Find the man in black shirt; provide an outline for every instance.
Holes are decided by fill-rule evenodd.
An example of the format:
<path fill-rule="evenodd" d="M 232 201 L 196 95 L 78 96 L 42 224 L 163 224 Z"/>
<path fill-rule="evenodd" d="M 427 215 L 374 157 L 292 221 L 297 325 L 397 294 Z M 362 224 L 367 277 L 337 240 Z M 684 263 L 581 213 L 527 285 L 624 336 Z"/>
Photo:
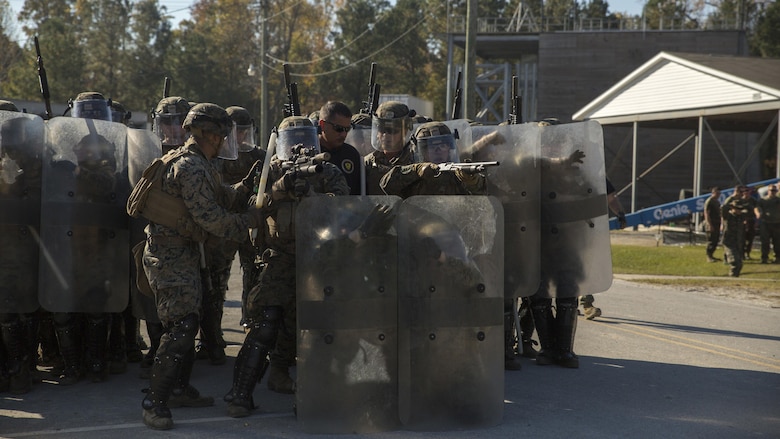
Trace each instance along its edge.
<path fill-rule="evenodd" d="M 352 112 L 343 102 L 329 101 L 319 110 L 319 125 L 320 129 L 319 140 L 321 150 L 330 154 L 329 162 L 335 164 L 342 172 L 350 188 L 350 195 L 360 195 L 361 191 L 360 165 L 361 157 L 356 148 L 345 142 L 347 135 L 352 128 L 351 122 Z"/>

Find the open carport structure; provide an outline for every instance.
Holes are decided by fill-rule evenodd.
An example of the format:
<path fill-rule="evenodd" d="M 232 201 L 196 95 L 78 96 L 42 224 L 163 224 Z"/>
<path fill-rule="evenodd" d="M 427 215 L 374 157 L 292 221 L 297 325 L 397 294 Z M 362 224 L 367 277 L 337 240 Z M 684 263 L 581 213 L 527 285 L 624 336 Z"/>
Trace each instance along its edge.
<path fill-rule="evenodd" d="M 774 160 L 774 177 L 780 177 L 780 142 L 777 130 L 780 113 L 780 59 L 660 52 L 573 115 L 574 120 L 597 120 L 607 129 L 611 126 L 632 128 L 631 182 L 619 189 L 619 193 L 631 189 L 631 212 L 636 210 L 637 182 L 687 144 L 694 143 L 692 180 L 694 196 L 702 193 L 703 144 L 711 141 L 720 152 L 731 173 L 731 181 L 743 183 L 749 177 L 747 169 L 764 158 L 769 167 Z M 644 136 L 652 133 L 644 129 L 680 129 L 689 131 L 689 136 L 645 169 L 638 170 L 638 156 L 645 153 L 639 145 L 639 131 L 641 127 Z M 748 148 L 737 155 L 720 141 L 716 133 L 739 132 L 755 133 L 748 145 L 735 143 L 732 148 Z M 734 160 L 735 155 L 741 157 L 740 161 Z M 765 157 L 758 157 L 761 150 Z"/>

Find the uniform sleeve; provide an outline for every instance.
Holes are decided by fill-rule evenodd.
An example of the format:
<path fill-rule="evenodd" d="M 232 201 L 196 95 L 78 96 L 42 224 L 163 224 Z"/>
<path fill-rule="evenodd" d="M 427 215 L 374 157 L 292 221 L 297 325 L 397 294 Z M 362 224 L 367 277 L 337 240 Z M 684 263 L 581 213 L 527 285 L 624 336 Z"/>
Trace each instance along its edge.
<path fill-rule="evenodd" d="M 210 165 L 203 160 L 189 156 L 175 162 L 172 168 L 174 180 L 178 185 L 184 203 L 196 223 L 209 233 L 221 238 L 241 242 L 245 239 L 248 228 L 248 216 L 229 212 L 218 204 L 215 190 L 218 183 L 214 181 L 206 167 Z"/>
<path fill-rule="evenodd" d="M 385 194 L 401 196 L 408 187 L 418 182 L 421 178 L 418 174 L 415 165 L 404 165 L 402 166 L 394 166 L 380 179 L 380 186 Z"/>

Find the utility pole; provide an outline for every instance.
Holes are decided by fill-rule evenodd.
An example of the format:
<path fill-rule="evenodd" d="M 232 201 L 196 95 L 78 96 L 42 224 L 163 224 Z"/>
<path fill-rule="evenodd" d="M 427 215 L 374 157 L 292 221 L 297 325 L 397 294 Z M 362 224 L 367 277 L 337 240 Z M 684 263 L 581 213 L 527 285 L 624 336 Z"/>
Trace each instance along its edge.
<path fill-rule="evenodd" d="M 464 84 L 463 91 L 465 96 L 462 114 L 462 118 L 474 119 L 476 116 L 476 41 L 478 10 L 478 4 L 477 0 L 468 0 L 467 9 L 467 16 L 466 39 L 465 55 Z"/>
<path fill-rule="evenodd" d="M 266 56 L 268 32 L 266 23 L 267 21 L 267 6 L 268 0 L 259 0 L 260 5 L 261 23 L 261 32 L 260 51 L 261 55 L 260 66 L 261 94 L 260 119 L 260 146 L 266 148 L 269 134 L 268 123 L 268 96 L 267 73 Z"/>

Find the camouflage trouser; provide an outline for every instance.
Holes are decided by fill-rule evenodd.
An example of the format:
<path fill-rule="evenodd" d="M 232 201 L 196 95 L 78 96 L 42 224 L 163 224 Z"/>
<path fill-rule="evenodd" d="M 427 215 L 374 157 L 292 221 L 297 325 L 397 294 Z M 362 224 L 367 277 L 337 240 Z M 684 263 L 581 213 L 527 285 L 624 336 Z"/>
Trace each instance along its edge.
<path fill-rule="evenodd" d="M 743 253 L 742 243 L 740 241 L 739 243 L 727 244 L 724 241 L 724 256 L 729 266 L 729 274 L 732 276 L 739 276 L 742 267 Z"/>
<path fill-rule="evenodd" d="M 190 314 L 199 315 L 199 309 L 201 305 L 202 289 L 199 267 L 200 255 L 197 245 L 191 242 L 184 245 L 179 244 L 173 241 L 157 243 L 155 239 L 150 238 L 147 242 L 143 257 L 143 264 L 152 289 L 155 294 L 157 313 L 161 323 L 167 326 L 182 319 Z"/>
<path fill-rule="evenodd" d="M 271 355 L 271 363 L 283 367 L 289 367 L 294 364 L 296 351 L 296 278 L 294 257 L 278 255 L 267 258 L 264 269 L 260 275 L 258 282 L 249 293 L 247 304 L 247 317 L 251 322 L 259 323 L 263 307 L 272 306 L 282 307 L 283 312 L 283 323 L 277 336 L 276 346 Z"/>

